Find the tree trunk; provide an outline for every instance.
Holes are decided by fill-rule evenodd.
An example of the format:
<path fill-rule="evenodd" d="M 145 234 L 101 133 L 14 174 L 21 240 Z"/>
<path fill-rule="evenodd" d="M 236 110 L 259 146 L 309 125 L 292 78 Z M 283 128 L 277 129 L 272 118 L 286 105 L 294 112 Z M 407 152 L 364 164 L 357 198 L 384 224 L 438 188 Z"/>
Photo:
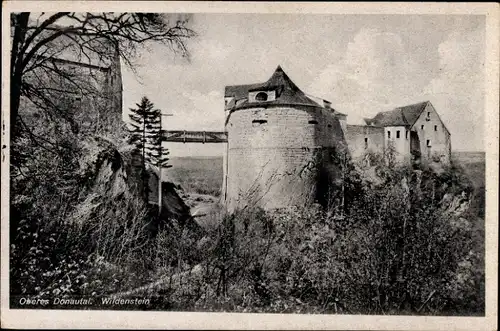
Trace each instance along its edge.
<path fill-rule="evenodd" d="M 143 119 L 143 136 L 142 157 L 142 163 L 143 187 L 145 199 L 146 204 L 149 205 L 149 194 L 148 175 L 146 170 L 146 166 L 145 151 L 147 139 L 146 138 L 146 116 L 144 116 Z"/>
<path fill-rule="evenodd" d="M 159 173 L 158 184 L 158 213 L 161 218 L 162 208 L 162 162 L 161 164 L 162 156 L 162 142 L 160 137 L 160 142 L 158 146 L 159 151 L 158 162 L 158 169 Z M 162 117 L 161 112 L 159 116 L 160 122 L 160 127 L 159 132 L 161 136 L 162 128 Z"/>
<path fill-rule="evenodd" d="M 22 65 L 23 61 L 23 57 L 20 53 L 25 39 L 30 13 L 21 13 L 19 14 L 13 14 L 14 33 L 12 42 L 11 63 L 10 100 L 10 121 L 11 139 L 17 136 L 16 131 L 16 122 L 19 111 L 21 93 L 22 77 L 22 73 L 23 69 Z"/>
<path fill-rule="evenodd" d="M 13 77 L 11 75 L 10 90 L 10 123 L 11 139 L 13 140 L 17 135 L 17 130 L 16 123 L 18 115 L 20 103 L 21 92 L 21 88 L 22 80 L 20 74 Z"/>

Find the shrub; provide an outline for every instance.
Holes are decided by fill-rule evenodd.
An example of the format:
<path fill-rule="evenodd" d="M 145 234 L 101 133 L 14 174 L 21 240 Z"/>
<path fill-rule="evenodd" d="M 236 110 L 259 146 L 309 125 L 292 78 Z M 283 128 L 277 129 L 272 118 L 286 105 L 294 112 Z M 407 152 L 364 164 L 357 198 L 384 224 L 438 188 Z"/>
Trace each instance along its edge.
<path fill-rule="evenodd" d="M 218 228 L 210 233 L 211 241 L 210 254 L 204 263 L 204 283 L 187 291 L 198 301 L 189 303 L 190 309 L 224 311 L 335 313 L 397 314 L 484 314 L 484 281 L 481 263 L 482 255 L 476 251 L 476 242 L 470 238 L 468 226 L 457 226 L 460 222 L 469 224 L 468 215 L 449 215 L 440 204 L 442 195 L 468 188 L 459 176 L 421 174 L 402 167 L 382 171 L 384 182 L 376 187 L 358 191 L 358 198 L 354 200 L 344 218 L 339 218 L 317 207 L 306 210 L 292 208 L 270 212 L 257 209 L 237 212 L 224 218 Z M 448 185 L 440 191 L 444 183 Z"/>

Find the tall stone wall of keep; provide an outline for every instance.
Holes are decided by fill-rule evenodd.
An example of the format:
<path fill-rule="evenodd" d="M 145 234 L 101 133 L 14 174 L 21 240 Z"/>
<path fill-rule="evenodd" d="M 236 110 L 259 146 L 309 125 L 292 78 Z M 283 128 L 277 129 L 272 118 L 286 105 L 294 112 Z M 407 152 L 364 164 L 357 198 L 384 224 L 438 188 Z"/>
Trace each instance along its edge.
<path fill-rule="evenodd" d="M 384 128 L 380 127 L 361 125 L 347 125 L 345 138 L 351 155 L 353 159 L 358 159 L 364 157 L 368 153 L 376 153 L 383 154 L 384 150 Z"/>
<path fill-rule="evenodd" d="M 112 62 L 107 73 L 106 82 L 105 80 L 106 86 L 105 85 L 108 102 L 107 106 L 111 111 L 114 118 L 118 117 L 121 122 L 123 114 L 123 90 L 121 68 L 121 64 L 119 55 L 118 50 L 115 49 Z"/>
<path fill-rule="evenodd" d="M 343 135 L 338 121 L 327 110 L 317 107 L 295 106 L 260 107 L 238 110 L 231 113 L 226 125 L 228 135 L 227 152 L 225 159 L 225 177 L 223 189 L 226 207 L 230 211 L 248 206 L 258 206 L 266 209 L 286 207 L 292 205 L 306 205 L 317 200 L 324 182 L 330 181 L 339 172 L 331 160 L 331 155 L 342 148 Z"/>

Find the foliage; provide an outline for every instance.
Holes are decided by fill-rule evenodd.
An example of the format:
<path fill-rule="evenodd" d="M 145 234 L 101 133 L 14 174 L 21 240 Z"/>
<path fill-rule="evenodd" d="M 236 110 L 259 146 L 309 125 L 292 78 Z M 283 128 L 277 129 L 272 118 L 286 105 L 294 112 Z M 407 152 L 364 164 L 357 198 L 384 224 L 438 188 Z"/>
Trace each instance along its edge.
<path fill-rule="evenodd" d="M 164 42 L 183 54 L 188 55 L 184 42 L 195 34 L 184 26 L 185 21 L 179 20 L 171 25 L 163 14 L 136 13 L 42 13 L 35 19 L 32 13 L 18 13 L 11 16 L 12 45 L 11 60 L 11 138 L 10 273 L 12 298 L 21 295 L 31 297 L 64 297 L 72 295 L 100 295 L 135 287 L 149 281 L 154 265 L 148 257 L 154 253 L 158 220 L 140 197 L 144 187 L 134 182 L 138 175 L 132 159 L 121 152 L 130 149 L 120 114 L 110 111 L 107 92 L 101 81 L 115 78 L 99 76 L 102 70 L 77 70 L 66 62 L 61 66 L 60 55 L 74 56 L 77 62 L 106 68 L 121 59 L 130 65 L 135 51 L 149 42 Z M 114 120 L 103 120 L 102 114 Z M 76 96 L 85 96 L 80 102 Z"/>
<path fill-rule="evenodd" d="M 356 167 L 343 167 L 344 204 L 339 207 L 340 199 L 333 199 L 327 211 L 318 206 L 304 210 L 293 208 L 275 211 L 247 210 L 225 215 L 206 225 L 203 235 L 189 227 L 167 219 L 159 230 L 154 227 L 157 221 L 132 186 L 125 185 L 124 178 L 134 177 L 126 170 L 128 161 L 119 148 L 123 133 L 95 147 L 87 134 L 75 133 L 67 121 L 50 121 L 46 113 L 31 112 L 28 124 L 34 125 L 14 143 L 24 160 L 12 168 L 11 245 L 11 294 L 48 298 L 56 296 L 85 295 L 95 296 L 130 290 L 160 279 L 166 280 L 153 293 L 161 297 L 154 309 L 210 311 L 399 314 L 484 314 L 484 229 L 476 214 L 467 204 L 477 191 L 464 169 L 456 164 L 439 170 L 423 167 L 412 169 L 398 165 L 390 167 L 380 158 L 381 162 L 372 162 L 378 180 L 368 184 Z M 51 139 L 41 146 L 28 132 Z"/>
<path fill-rule="evenodd" d="M 423 314 L 440 315 L 447 314 L 484 315 L 484 261 L 482 248 L 484 237 L 476 226 L 474 216 L 466 210 L 461 214 L 450 213 L 449 205 L 443 202 L 443 197 L 454 192 L 459 195 L 468 189 L 468 184 L 457 169 L 441 174 L 401 167 L 381 170 L 384 182 L 374 187 L 364 187 L 343 219 L 339 218 L 318 206 L 307 210 L 293 208 L 268 212 L 261 210 L 247 210 L 223 217 L 220 223 L 208 227 L 203 247 L 202 278 L 196 273 L 187 278 L 181 287 L 166 287 L 167 304 L 163 308 L 177 310 L 196 310 L 285 313 L 296 312 L 308 313 Z M 471 238 L 470 231 L 477 233 Z"/>
<path fill-rule="evenodd" d="M 80 78 L 57 61 L 61 54 L 76 56 L 76 61 L 106 67 L 117 55 L 133 69 L 133 59 L 138 48 L 154 42 L 168 45 L 173 50 L 185 56 L 189 54 L 184 42 L 196 34 L 185 25 L 190 17 L 175 17 L 164 14 L 144 13 L 80 13 L 64 12 L 35 14 L 27 12 L 11 14 L 11 32 L 12 36 L 10 101 L 11 131 L 16 139 L 19 126 L 18 115 L 21 97 L 25 97 L 42 109 L 49 111 L 56 111 L 60 116 L 64 116 L 64 112 L 58 110 L 57 103 L 61 94 L 76 90 L 85 95 L 96 95 L 95 86 L 91 84 L 91 75 Z M 55 83 L 48 86 L 47 77 Z"/>
<path fill-rule="evenodd" d="M 172 166 L 168 164 L 168 150 L 162 148 L 161 114 L 161 110 L 153 108 L 154 106 L 147 97 L 142 97 L 140 104 L 136 104 L 137 108 L 130 108 L 131 114 L 130 115 L 132 129 L 130 131 L 131 136 L 130 143 L 134 144 L 141 152 L 141 161 L 143 165 L 149 163 L 161 168 L 168 168 Z"/>
<path fill-rule="evenodd" d="M 85 147 L 86 140 L 81 141 L 65 134 L 52 135 L 57 149 L 44 149 L 27 139 L 19 139 L 15 146 L 31 156 L 20 167 L 12 169 L 11 186 L 10 235 L 11 248 L 10 253 L 11 294 L 41 296 L 90 294 L 116 290 L 123 286 L 134 286 L 143 276 L 130 271 L 143 262 L 144 253 L 141 248 L 147 240 L 145 206 L 131 193 L 118 197 L 110 195 L 108 190 L 113 183 L 98 188 L 94 184 L 108 163 L 124 168 L 120 155 L 113 147 L 96 152 L 95 164 L 86 164 L 86 157 L 89 152 Z"/>
<path fill-rule="evenodd" d="M 161 124 L 162 118 L 161 110 L 153 108 L 154 106 L 147 97 L 142 97 L 140 104 L 136 104 L 137 108 L 131 108 L 130 111 L 131 126 L 129 143 L 134 144 L 140 157 L 140 166 L 141 176 L 143 180 L 143 186 L 147 188 L 149 178 L 147 171 L 147 164 L 153 165 L 160 169 L 172 167 L 168 163 L 168 150 L 163 148 L 162 143 L 162 133 Z M 148 201 L 149 190 L 145 189 L 145 201 Z"/>

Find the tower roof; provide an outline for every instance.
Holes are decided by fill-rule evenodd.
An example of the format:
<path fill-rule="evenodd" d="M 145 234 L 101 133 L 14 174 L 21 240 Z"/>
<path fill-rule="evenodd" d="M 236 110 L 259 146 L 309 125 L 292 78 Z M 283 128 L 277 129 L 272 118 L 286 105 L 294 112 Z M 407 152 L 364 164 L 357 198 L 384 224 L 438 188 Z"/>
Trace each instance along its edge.
<path fill-rule="evenodd" d="M 305 95 L 289 77 L 279 65 L 270 78 L 266 82 L 246 85 L 225 86 L 225 97 L 232 97 L 236 100 L 232 104 L 233 108 L 243 108 L 255 105 L 255 102 L 248 102 L 248 93 L 250 92 L 276 90 L 276 99 L 272 101 L 266 101 L 261 104 L 266 104 L 277 105 L 281 104 L 285 105 L 302 105 L 319 107 L 323 107 Z"/>

